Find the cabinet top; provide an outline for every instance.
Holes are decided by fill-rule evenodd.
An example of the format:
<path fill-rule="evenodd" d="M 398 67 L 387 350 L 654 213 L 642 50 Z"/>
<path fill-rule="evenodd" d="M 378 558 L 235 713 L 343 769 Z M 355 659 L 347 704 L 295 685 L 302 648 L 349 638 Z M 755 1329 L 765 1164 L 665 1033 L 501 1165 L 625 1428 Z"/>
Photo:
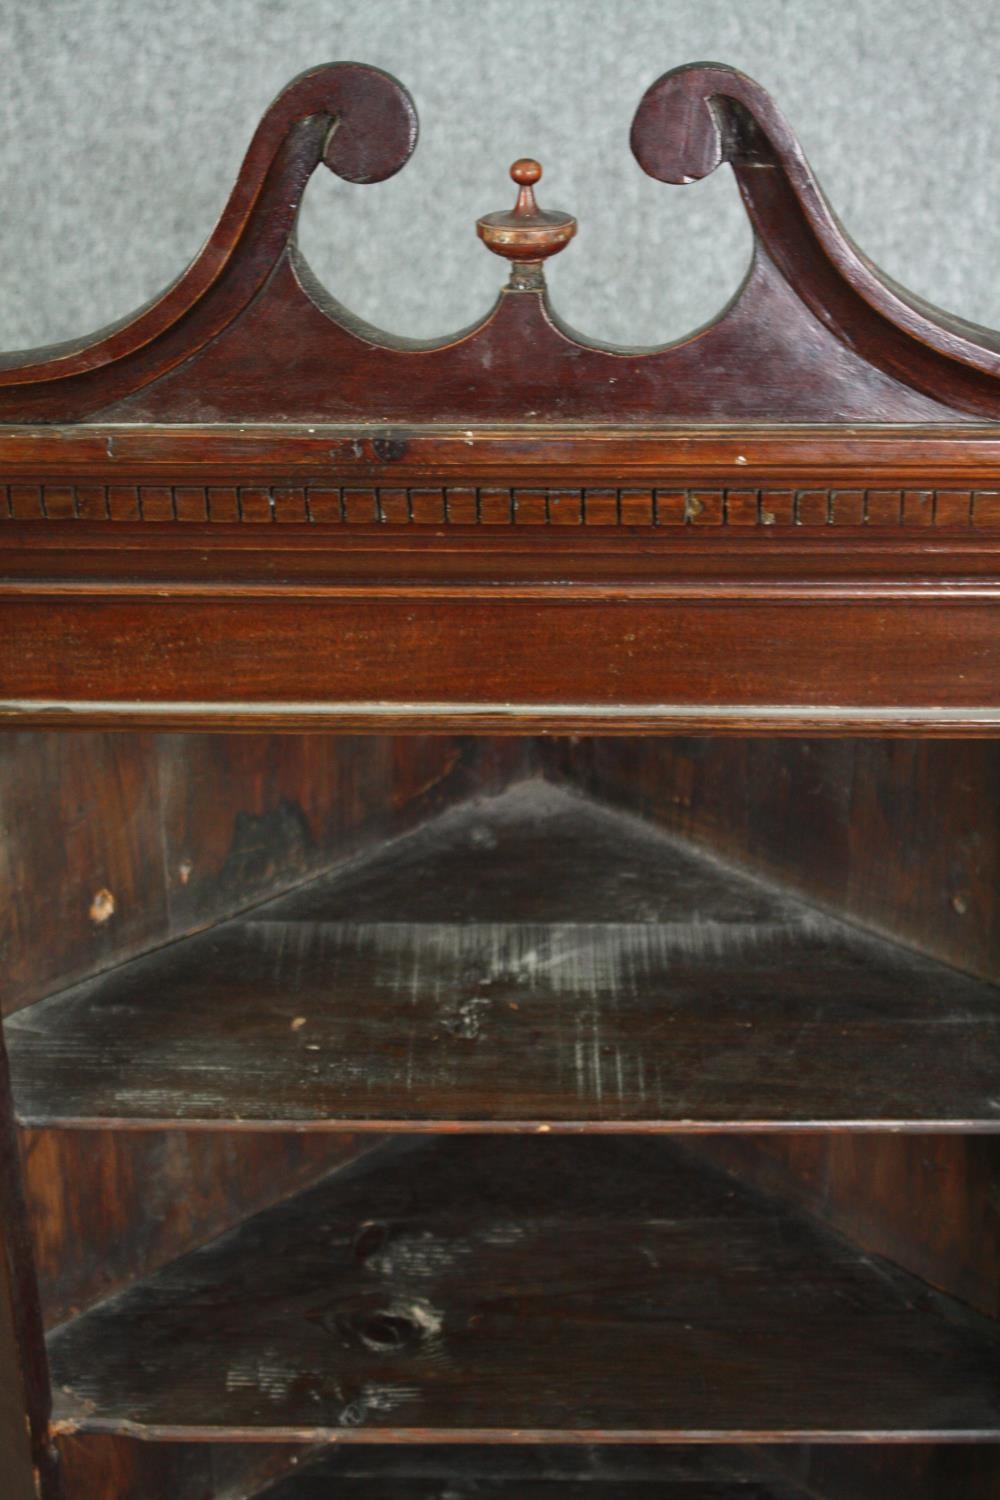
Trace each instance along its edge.
<path fill-rule="evenodd" d="M 304 187 L 320 163 L 349 182 L 377 183 L 403 168 L 417 143 L 417 112 L 404 86 L 377 68 L 337 62 L 302 73 L 272 103 L 256 131 L 223 214 L 196 260 L 158 299 L 128 319 L 87 340 L 0 358 L 0 451 L 17 427 L 293 427 L 306 423 L 357 427 L 362 438 L 398 445 L 397 429 L 511 427 L 528 447 L 551 442 L 553 428 L 633 435 L 692 427 L 779 428 L 955 429 L 975 447 L 984 427 L 1000 421 L 1000 336 L 932 309 L 890 281 L 853 244 L 833 214 L 789 126 L 764 90 L 733 68 L 703 62 L 669 71 L 648 89 L 634 117 L 630 144 L 641 169 L 660 181 L 686 184 L 730 163 L 754 231 L 754 253 L 743 286 L 718 318 L 682 340 L 657 348 L 619 349 L 591 343 L 562 324 L 547 297 L 542 263 L 571 240 L 576 221 L 567 213 L 539 208 L 532 195 L 539 164 L 522 160 L 511 170 L 521 189 L 515 211 L 486 214 L 477 226 L 488 247 L 512 260 L 511 279 L 484 320 L 456 336 L 425 342 L 393 338 L 351 316 L 316 283 L 296 244 L 295 228 Z M 413 233 L 450 234 L 429 205 L 426 223 Z"/>

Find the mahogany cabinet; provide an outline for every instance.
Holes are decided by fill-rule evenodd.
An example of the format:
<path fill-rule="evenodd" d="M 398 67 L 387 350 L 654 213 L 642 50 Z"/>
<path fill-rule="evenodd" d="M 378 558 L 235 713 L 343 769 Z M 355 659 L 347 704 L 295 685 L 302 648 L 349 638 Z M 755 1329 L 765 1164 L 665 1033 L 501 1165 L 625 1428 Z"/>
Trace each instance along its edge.
<path fill-rule="evenodd" d="M 0 1145 L 0 1456 L 4 1500 L 425 1500 L 471 1496 L 511 1500 L 933 1500 L 1000 1495 L 1000 608 L 1000 339 L 928 308 L 885 279 L 843 234 L 779 111 L 750 79 L 707 63 L 665 74 L 640 101 L 631 140 L 640 167 L 663 182 L 687 182 L 730 163 L 755 231 L 745 284 L 717 321 L 664 349 L 603 349 L 562 326 L 547 297 L 543 263 L 573 240 L 573 217 L 536 204 L 537 163 L 516 162 L 517 206 L 479 221 L 480 238 L 510 263 L 509 283 L 479 326 L 433 344 L 395 340 L 354 319 L 315 283 L 294 242 L 297 207 L 314 168 L 372 184 L 403 167 L 417 139 L 410 96 L 377 69 L 338 63 L 301 75 L 265 114 L 218 227 L 188 271 L 135 317 L 79 344 L 7 358 L 0 365 L 0 853 L 4 965 Z"/>

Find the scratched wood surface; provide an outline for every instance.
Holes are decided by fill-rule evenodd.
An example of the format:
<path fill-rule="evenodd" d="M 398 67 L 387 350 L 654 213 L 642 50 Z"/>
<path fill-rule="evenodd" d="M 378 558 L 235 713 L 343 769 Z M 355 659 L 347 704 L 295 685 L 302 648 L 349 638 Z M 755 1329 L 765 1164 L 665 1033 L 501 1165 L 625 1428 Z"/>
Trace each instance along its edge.
<path fill-rule="evenodd" d="M 385 736 L 360 740 L 320 736 L 107 734 L 82 730 L 70 734 L 0 733 L 0 888 L 6 894 L 0 914 L 0 949 L 4 965 L 0 1004 L 5 1014 L 73 981 L 200 928 L 302 881 L 366 842 L 386 838 L 447 798 L 473 753 L 453 739 Z"/>
<path fill-rule="evenodd" d="M 1000 1319 L 1000 1135 L 875 1133 L 840 1132 L 752 1135 L 719 1134 L 698 1139 L 697 1151 L 713 1164 L 815 1216 L 868 1251 L 884 1257 L 992 1317 Z"/>
<path fill-rule="evenodd" d="M 325 880 L 17 1014 L 7 1025 L 18 1115 L 24 1125 L 209 1123 L 239 1125 L 294 1123 L 318 1128 L 647 1127 L 791 1125 L 852 1122 L 997 1130 L 1000 1035 L 995 988 L 840 923 L 637 822 L 533 780 L 500 795 L 462 806 Z"/>
<path fill-rule="evenodd" d="M 170 1267 L 49 1335 L 58 1430 L 143 1430 L 151 1437 L 239 1437 L 407 1441 L 483 1435 L 501 1441 L 647 1436 L 650 1440 L 838 1437 L 1000 1438 L 1000 1327 L 691 1158 L 664 1140 L 456 1138 L 387 1148 Z"/>
<path fill-rule="evenodd" d="M 783 1483 L 726 1482 L 687 1480 L 615 1481 L 611 1483 L 542 1480 L 536 1483 L 476 1478 L 466 1480 L 459 1476 L 445 1480 L 411 1480 L 401 1477 L 392 1481 L 392 1500 L 492 1500 L 620 1500 L 623 1495 L 649 1500 L 808 1500 L 803 1491 Z M 267 1493 L 267 1500 L 324 1500 L 332 1493 L 328 1477 L 322 1474 L 291 1478 Z M 339 1480 L 336 1493 L 345 1500 L 385 1500 L 384 1480 Z"/>
<path fill-rule="evenodd" d="M 929 308 L 883 277 L 849 239 L 828 206 L 789 124 L 762 88 L 734 69 L 711 63 L 675 68 L 648 88 L 635 114 L 630 144 L 641 169 L 661 182 L 688 183 L 730 163 L 753 229 L 754 257 L 741 289 L 713 322 L 671 345 L 643 350 L 611 350 L 585 341 L 563 325 L 546 300 L 540 259 L 559 247 L 553 242 L 513 277 L 491 312 L 474 328 L 436 341 L 396 340 L 352 317 L 319 286 L 294 241 L 302 191 L 320 164 L 352 182 L 377 183 L 404 167 L 417 139 L 416 108 L 402 85 L 379 70 L 351 62 L 310 69 L 291 82 L 268 109 L 256 131 L 223 214 L 200 254 L 159 298 L 109 331 L 69 346 L 6 357 L 0 370 L 0 418 L 7 423 L 71 421 L 97 416 L 117 422 L 198 423 L 372 419 L 385 423 L 493 420 L 580 421 L 934 422 L 996 418 L 1000 408 L 996 374 L 997 336 Z"/>
<path fill-rule="evenodd" d="M 196 1131 L 130 1131 L 45 1129 L 20 1132 L 20 1150 L 26 1203 L 45 1326 L 50 1327 L 123 1288 L 185 1252 L 220 1235 L 250 1215 L 327 1175 L 331 1170 L 377 1146 L 381 1137 L 367 1132 L 362 1137 L 332 1133 Z"/>
<path fill-rule="evenodd" d="M 87 1432 L 59 1437 L 61 1466 L 67 1494 L 91 1500 L 241 1500 L 326 1500 L 341 1493 L 362 1500 L 414 1500 L 464 1500 L 464 1496 L 523 1496 L 594 1500 L 635 1492 L 639 1500 L 664 1495 L 702 1500 L 763 1500 L 815 1500 L 805 1481 L 809 1451 L 794 1448 L 680 1445 L 559 1446 L 391 1445 L 333 1445 L 316 1457 L 300 1447 L 276 1447 L 268 1444 L 152 1443 L 112 1434 Z M 916 1469 L 910 1466 L 907 1500 L 925 1500 L 931 1493 L 915 1483 Z M 841 1491 L 832 1491 L 828 1500 L 841 1500 Z M 905 1450 L 921 1456 L 921 1448 Z"/>
<path fill-rule="evenodd" d="M 1000 981 L 1000 740 L 969 741 L 883 740 L 870 738 L 777 740 L 668 737 L 557 739 L 546 743 L 546 773 L 696 841 L 746 869 L 774 879 L 844 917 L 983 977 Z"/>
<path fill-rule="evenodd" d="M 245 1500 L 249 1496 L 258 1496 L 276 1476 L 285 1475 L 293 1466 L 301 1448 L 274 1446 L 268 1444 L 148 1443 L 109 1433 L 62 1434 L 56 1439 L 63 1491 L 58 1500 Z"/>
<path fill-rule="evenodd" d="M 338 1447 L 265 1489 L 258 1500 L 328 1500 L 333 1493 L 348 1500 L 382 1500 L 390 1492 L 393 1500 L 615 1500 L 634 1495 L 637 1500 L 786 1500 L 811 1500 L 806 1491 L 770 1471 L 767 1459 L 748 1450 L 694 1447 L 561 1448 L 557 1446 L 496 1448 L 452 1447 L 421 1449 Z"/>
<path fill-rule="evenodd" d="M 898 1500 L 987 1499 L 1000 1474 L 1000 1453 L 980 1445 L 796 1445 L 768 1446 L 630 1445 L 565 1447 L 547 1445 L 502 1447 L 337 1445 L 264 1491 L 258 1500 L 324 1500 L 341 1492 L 361 1500 L 419 1496 L 421 1500 L 465 1500 L 465 1496 L 530 1496 L 534 1499 L 616 1500 L 620 1497 L 687 1499 L 778 1500 Z"/>

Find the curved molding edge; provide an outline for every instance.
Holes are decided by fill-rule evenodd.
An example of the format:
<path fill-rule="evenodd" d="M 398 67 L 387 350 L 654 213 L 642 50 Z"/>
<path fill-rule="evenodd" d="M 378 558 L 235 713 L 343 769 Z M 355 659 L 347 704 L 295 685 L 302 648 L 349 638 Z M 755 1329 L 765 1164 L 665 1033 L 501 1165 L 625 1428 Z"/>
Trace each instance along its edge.
<path fill-rule="evenodd" d="M 666 183 L 683 184 L 703 179 L 726 161 L 733 169 L 759 246 L 815 315 L 852 347 L 888 373 L 970 413 L 1000 419 L 1000 335 L 942 312 L 905 291 L 877 268 L 851 240 L 831 209 L 792 129 L 767 92 L 750 78 L 729 66 L 707 62 L 686 65 L 667 72 L 647 89 L 634 118 L 630 138 L 633 153 L 646 174 Z"/>
<path fill-rule="evenodd" d="M 321 161 L 336 175 L 352 183 L 376 183 L 391 177 L 407 163 L 417 143 L 418 125 L 414 103 L 403 85 L 382 70 L 358 63 L 336 62 L 304 71 L 279 94 L 264 115 L 250 143 L 225 209 L 204 247 L 185 272 L 145 308 L 86 340 L 7 356 L 0 360 L 0 420 L 33 420 L 71 420 L 147 383 L 191 356 L 232 321 L 262 287 L 292 238 L 306 184 Z"/>

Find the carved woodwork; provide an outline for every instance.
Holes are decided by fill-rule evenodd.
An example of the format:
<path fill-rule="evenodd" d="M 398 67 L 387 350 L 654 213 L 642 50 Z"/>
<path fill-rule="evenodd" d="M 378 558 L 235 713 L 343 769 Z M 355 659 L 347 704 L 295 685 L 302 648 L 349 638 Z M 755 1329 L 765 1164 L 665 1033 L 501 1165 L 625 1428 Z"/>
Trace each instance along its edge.
<path fill-rule="evenodd" d="M 1000 336 L 929 308 L 878 271 L 839 226 L 788 124 L 758 84 L 716 63 L 673 69 L 645 92 L 630 133 L 639 169 L 677 185 L 730 165 L 754 233 L 744 284 L 713 322 L 662 348 L 607 348 L 566 327 L 550 303 L 543 268 L 576 234 L 573 215 L 537 205 L 538 162 L 515 162 L 516 206 L 478 219 L 483 245 L 511 263 L 508 282 L 476 325 L 433 341 L 398 340 L 356 318 L 317 283 L 295 240 L 301 197 L 317 169 L 373 185 L 404 168 L 418 140 L 415 104 L 380 69 L 340 62 L 301 74 L 264 114 L 218 224 L 189 268 L 147 307 L 89 339 L 0 358 L 0 808 L 7 1051 L 0 1051 L 0 1473 L 21 1500 L 223 1500 L 343 1493 L 458 1494 L 700 1493 L 757 1500 L 852 1500 L 893 1487 L 917 1500 L 996 1484 L 996 1201 L 997 745 L 1000 723 Z"/>

